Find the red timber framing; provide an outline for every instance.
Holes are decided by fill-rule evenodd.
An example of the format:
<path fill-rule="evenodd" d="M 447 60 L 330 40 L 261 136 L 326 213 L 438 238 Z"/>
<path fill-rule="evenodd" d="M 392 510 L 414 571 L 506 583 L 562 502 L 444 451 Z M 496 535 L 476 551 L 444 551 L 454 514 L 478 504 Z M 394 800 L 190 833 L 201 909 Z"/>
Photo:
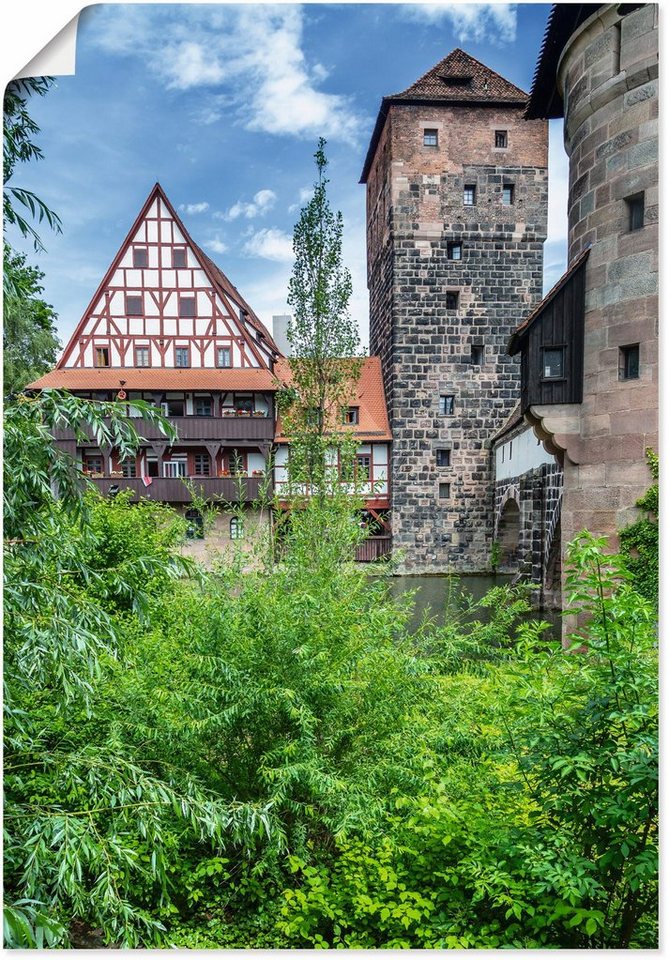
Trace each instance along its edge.
<path fill-rule="evenodd" d="M 195 367 L 216 366 L 217 347 L 230 348 L 232 366 L 271 369 L 280 352 L 266 328 L 220 269 L 194 242 L 158 182 L 152 190 L 85 311 L 57 365 L 57 369 L 93 366 L 96 347 L 109 348 L 111 367 L 134 367 L 136 347 L 149 347 L 150 365 L 154 367 L 175 367 L 175 346 L 190 345 L 190 364 Z M 179 316 L 179 300 L 195 299 L 194 316 Z M 135 298 L 141 298 L 142 310 L 138 313 Z"/>

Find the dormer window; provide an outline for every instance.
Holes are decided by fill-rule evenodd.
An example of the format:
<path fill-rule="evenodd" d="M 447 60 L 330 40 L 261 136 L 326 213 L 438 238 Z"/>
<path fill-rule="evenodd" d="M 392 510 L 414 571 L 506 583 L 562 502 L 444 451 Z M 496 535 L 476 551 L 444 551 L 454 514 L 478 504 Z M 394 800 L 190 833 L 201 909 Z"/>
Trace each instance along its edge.
<path fill-rule="evenodd" d="M 359 407 L 355 406 L 351 406 L 345 411 L 344 418 L 344 423 L 348 425 L 355 425 L 359 423 Z"/>
<path fill-rule="evenodd" d="M 437 129 L 429 129 L 424 129 L 423 134 L 423 145 L 430 147 L 438 147 L 438 133 Z"/>
<path fill-rule="evenodd" d="M 495 149 L 504 149 L 508 147 L 508 130 L 495 130 Z"/>
<path fill-rule="evenodd" d="M 144 268 L 148 267 L 148 250 L 145 248 L 133 248 L 133 268 Z"/>

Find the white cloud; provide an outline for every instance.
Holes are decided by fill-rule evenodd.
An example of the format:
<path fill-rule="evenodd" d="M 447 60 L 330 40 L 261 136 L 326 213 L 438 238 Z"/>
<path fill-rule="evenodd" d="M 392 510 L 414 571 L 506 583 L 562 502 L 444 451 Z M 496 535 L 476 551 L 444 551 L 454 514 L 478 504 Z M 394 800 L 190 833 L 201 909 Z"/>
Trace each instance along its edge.
<path fill-rule="evenodd" d="M 257 192 L 254 196 L 252 202 L 237 201 L 227 212 L 216 212 L 213 216 L 217 219 L 222 219 L 229 221 L 243 217 L 249 219 L 266 215 L 274 206 L 277 198 L 275 193 L 270 189 L 265 188 Z"/>
<path fill-rule="evenodd" d="M 449 23 L 458 42 L 490 42 L 497 45 L 514 42 L 516 37 L 517 19 L 516 4 L 500 3 L 446 3 L 442 4 L 420 3 L 408 3 L 401 6 L 402 14 L 412 20 L 433 24 Z"/>
<path fill-rule="evenodd" d="M 202 244 L 207 249 L 208 249 L 217 254 L 223 254 L 229 249 L 226 243 L 222 241 L 219 237 L 216 237 Z"/>
<path fill-rule="evenodd" d="M 299 210 L 312 199 L 314 191 L 314 187 L 302 187 L 299 192 L 299 201 L 294 203 L 289 206 L 288 211 L 290 213 L 294 213 Z"/>
<path fill-rule="evenodd" d="M 175 5 L 174 11 L 161 5 L 147 5 L 131 8 L 121 17 L 114 6 L 97 8 L 91 19 L 96 43 L 111 54 L 140 57 L 169 90 L 207 88 L 209 101 L 197 112 L 196 119 L 203 124 L 217 123 L 225 106 L 231 104 L 243 125 L 250 130 L 308 138 L 322 135 L 329 139 L 355 143 L 364 128 L 348 97 L 319 89 L 327 78 L 327 70 L 321 63 L 310 63 L 302 50 L 304 11 L 300 5 L 213 5 Z"/>
<path fill-rule="evenodd" d="M 209 202 L 196 202 L 198 203 L 179 204 L 179 210 L 189 215 L 196 215 L 204 212 L 209 209 Z"/>
<path fill-rule="evenodd" d="M 243 247 L 243 252 L 248 256 L 261 258 L 284 263 L 292 262 L 294 258 L 292 236 L 277 228 L 262 228 L 253 234 Z"/>

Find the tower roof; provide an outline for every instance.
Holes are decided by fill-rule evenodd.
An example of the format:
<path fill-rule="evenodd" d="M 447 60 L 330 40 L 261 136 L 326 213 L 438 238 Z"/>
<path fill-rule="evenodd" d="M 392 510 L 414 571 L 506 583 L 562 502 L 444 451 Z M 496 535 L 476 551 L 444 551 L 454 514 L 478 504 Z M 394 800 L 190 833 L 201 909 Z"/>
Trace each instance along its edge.
<path fill-rule="evenodd" d="M 468 103 L 491 106 L 503 104 L 526 106 L 528 99 L 528 94 L 461 49 L 456 48 L 411 85 L 403 91 L 383 97 L 362 172 L 360 182 L 365 184 L 372 163 L 390 105 L 399 104 Z"/>

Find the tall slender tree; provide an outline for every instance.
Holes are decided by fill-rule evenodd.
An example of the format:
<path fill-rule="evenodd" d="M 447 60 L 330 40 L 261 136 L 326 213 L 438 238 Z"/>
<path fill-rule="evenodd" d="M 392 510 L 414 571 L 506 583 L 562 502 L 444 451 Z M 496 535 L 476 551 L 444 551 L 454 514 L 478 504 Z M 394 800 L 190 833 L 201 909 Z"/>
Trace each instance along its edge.
<path fill-rule="evenodd" d="M 288 302 L 294 313 L 288 329 L 288 338 L 292 348 L 290 360 L 292 388 L 284 394 L 282 413 L 285 431 L 291 438 L 290 474 L 293 482 L 321 491 L 332 477 L 336 449 L 340 461 L 352 459 L 352 437 L 343 430 L 343 410 L 350 404 L 360 372 L 359 337 L 349 311 L 352 288 L 350 271 L 342 263 L 343 220 L 341 212 L 332 212 L 327 194 L 327 160 L 325 152 L 326 141 L 320 137 L 315 155 L 317 177 L 312 198 L 303 209 L 294 230 L 293 246 L 295 261 L 289 285 Z"/>

